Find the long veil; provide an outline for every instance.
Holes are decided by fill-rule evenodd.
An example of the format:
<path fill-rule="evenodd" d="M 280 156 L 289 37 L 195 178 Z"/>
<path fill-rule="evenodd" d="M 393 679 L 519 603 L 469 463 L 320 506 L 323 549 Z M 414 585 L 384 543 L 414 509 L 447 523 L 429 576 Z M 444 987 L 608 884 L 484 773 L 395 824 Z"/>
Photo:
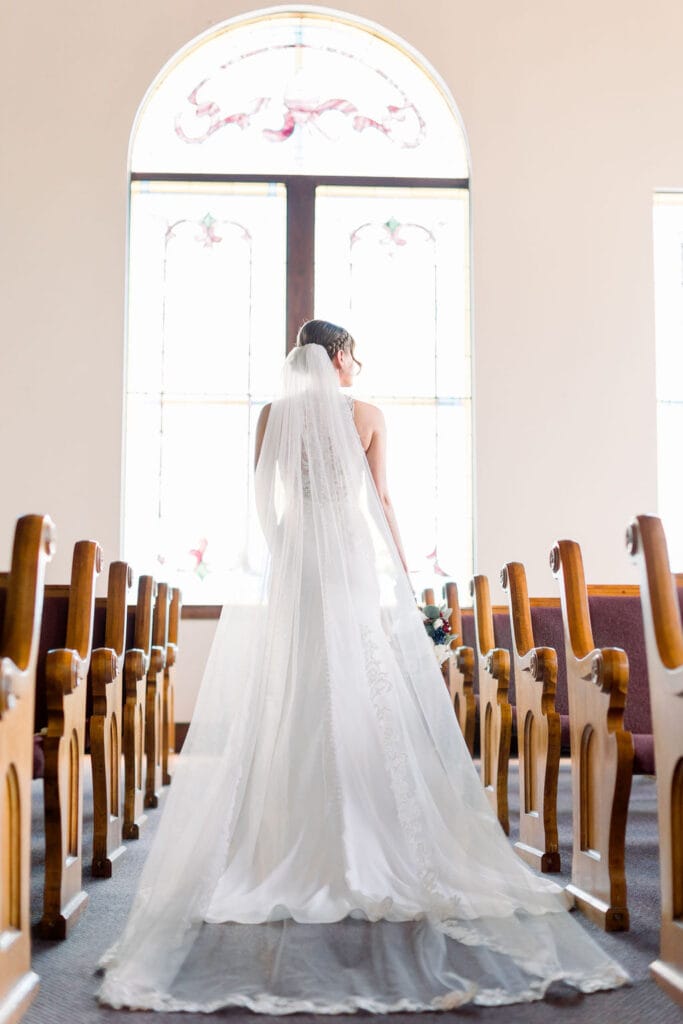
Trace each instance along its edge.
<path fill-rule="evenodd" d="M 130 915 L 120 940 L 102 960 L 105 975 L 98 998 L 113 1007 L 209 1011 L 234 1004 L 267 1013 L 427 1010 L 453 1007 L 469 1001 L 491 1005 L 541 998 L 549 983 L 561 979 L 584 991 L 621 985 L 628 977 L 587 935 L 566 910 L 567 900 L 558 885 L 535 875 L 517 858 L 492 813 L 459 730 L 407 576 L 402 567 L 346 400 L 325 349 L 314 343 L 292 350 L 284 363 L 281 394 L 272 404 L 255 475 L 256 503 L 266 551 L 258 601 L 228 603 L 223 609 L 188 733 Z"/>

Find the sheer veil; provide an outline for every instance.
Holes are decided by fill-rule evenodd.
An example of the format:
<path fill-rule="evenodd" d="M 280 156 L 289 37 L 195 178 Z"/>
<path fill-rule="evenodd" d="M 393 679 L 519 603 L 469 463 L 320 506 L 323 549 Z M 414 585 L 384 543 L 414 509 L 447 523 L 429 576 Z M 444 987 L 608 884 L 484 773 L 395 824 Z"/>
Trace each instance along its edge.
<path fill-rule="evenodd" d="M 567 900 L 557 884 L 534 875 L 515 855 L 492 813 L 456 723 L 447 693 L 376 491 L 350 409 L 324 347 L 312 343 L 292 350 L 284 363 L 281 393 L 272 404 L 254 480 L 258 518 L 266 543 L 258 600 L 249 604 L 233 599 L 223 608 L 190 727 L 129 918 L 118 943 L 102 959 L 105 975 L 98 998 L 113 1007 L 208 1011 L 235 1004 L 268 1013 L 424 1010 L 453 1007 L 468 1001 L 489 1005 L 540 998 L 550 982 L 561 978 L 585 991 L 616 986 L 628 979 L 566 912 Z"/>

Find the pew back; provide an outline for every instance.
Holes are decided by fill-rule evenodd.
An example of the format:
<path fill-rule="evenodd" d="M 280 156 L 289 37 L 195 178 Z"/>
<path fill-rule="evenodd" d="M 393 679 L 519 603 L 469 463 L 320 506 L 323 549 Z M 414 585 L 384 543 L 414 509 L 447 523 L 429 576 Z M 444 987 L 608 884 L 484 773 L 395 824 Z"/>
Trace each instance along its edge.
<path fill-rule="evenodd" d="M 31 791 L 35 681 L 45 568 L 54 551 L 54 527 L 48 516 L 24 516 L 17 522 L 14 540 L 11 573 L 3 578 L 0 588 L 0 780 L 2 787 L 0 798 L 0 875 L 2 882 L 0 889 L 0 1020 L 18 1021 L 37 993 L 38 977 L 31 969 L 30 906 Z"/>
<path fill-rule="evenodd" d="M 683 863 L 683 678 L 683 631 L 679 600 L 670 571 L 666 540 L 661 522 L 656 516 L 637 516 L 630 525 L 627 536 L 627 548 L 640 570 L 642 603 L 657 770 L 657 788 L 659 831 L 661 906 L 660 956 L 651 966 L 651 971 L 658 984 L 674 999 L 683 1006 Z"/>

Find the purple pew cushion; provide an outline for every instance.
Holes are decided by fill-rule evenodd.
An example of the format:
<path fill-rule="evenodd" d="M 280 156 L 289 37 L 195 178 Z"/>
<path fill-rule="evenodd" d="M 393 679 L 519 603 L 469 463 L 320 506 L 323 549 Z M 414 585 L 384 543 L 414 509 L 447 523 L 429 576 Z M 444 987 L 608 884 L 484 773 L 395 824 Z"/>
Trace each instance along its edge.
<path fill-rule="evenodd" d="M 531 616 L 534 642 L 537 647 L 546 647 L 553 648 L 557 655 L 557 676 L 555 706 L 560 715 L 568 715 L 569 708 L 568 703 L 567 680 L 564 639 L 564 630 L 560 606 L 531 606 Z"/>
<path fill-rule="evenodd" d="M 625 728 L 636 734 L 652 734 L 652 726 L 650 708 L 647 663 L 640 598 L 627 596 L 614 597 L 606 596 L 593 596 L 588 599 L 595 647 L 620 647 L 626 652 L 629 662 L 629 680 L 625 714 Z"/>
<path fill-rule="evenodd" d="M 634 748 L 634 759 L 633 770 L 635 774 L 641 774 L 650 775 L 655 774 L 654 739 L 653 734 L 633 734 Z"/>

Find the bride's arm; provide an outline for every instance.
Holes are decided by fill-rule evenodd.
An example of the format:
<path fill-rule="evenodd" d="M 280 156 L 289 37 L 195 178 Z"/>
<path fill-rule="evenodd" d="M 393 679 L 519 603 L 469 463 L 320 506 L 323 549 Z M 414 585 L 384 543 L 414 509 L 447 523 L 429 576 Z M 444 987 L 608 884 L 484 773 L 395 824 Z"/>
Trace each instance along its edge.
<path fill-rule="evenodd" d="M 255 441 L 254 469 L 255 470 L 259 457 L 271 405 L 269 402 L 261 410 L 257 423 Z"/>
<path fill-rule="evenodd" d="M 386 477 L 386 441 L 387 435 L 386 424 L 383 412 L 375 406 L 373 416 L 372 435 L 370 444 L 366 451 L 366 456 L 373 479 L 404 569 L 408 573 L 408 567 L 393 506 L 389 495 Z"/>

